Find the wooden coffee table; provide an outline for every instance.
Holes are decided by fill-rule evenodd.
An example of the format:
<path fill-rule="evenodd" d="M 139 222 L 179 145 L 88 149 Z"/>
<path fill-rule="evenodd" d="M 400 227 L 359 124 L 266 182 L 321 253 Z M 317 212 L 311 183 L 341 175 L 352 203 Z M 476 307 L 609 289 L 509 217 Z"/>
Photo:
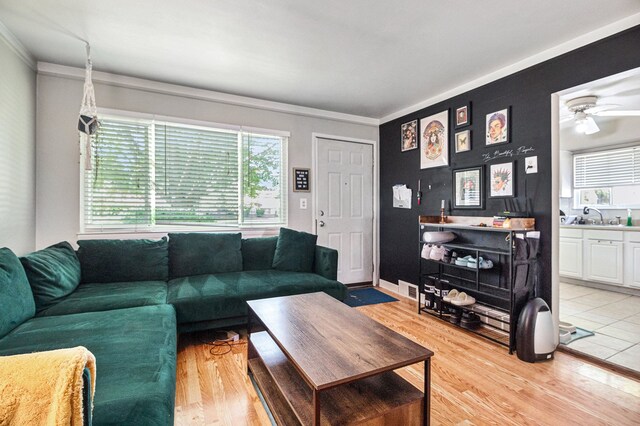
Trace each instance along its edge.
<path fill-rule="evenodd" d="M 430 400 L 430 360 L 433 352 L 417 344 L 324 293 L 313 293 L 249 301 L 249 351 L 248 369 L 264 398 L 277 423 L 281 425 L 344 425 L 349 424 L 402 425 L 429 424 Z M 424 361 L 424 394 L 391 370 Z M 252 327 L 261 324 L 265 331 L 251 333 Z"/>

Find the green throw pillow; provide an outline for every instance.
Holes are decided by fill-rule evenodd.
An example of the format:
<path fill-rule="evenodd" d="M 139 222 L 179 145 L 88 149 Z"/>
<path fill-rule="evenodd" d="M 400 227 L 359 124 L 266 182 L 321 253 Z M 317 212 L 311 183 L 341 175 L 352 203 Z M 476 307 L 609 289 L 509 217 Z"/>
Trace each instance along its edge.
<path fill-rule="evenodd" d="M 243 271 L 266 270 L 272 269 L 273 260 L 278 239 L 278 237 L 264 237 L 258 238 L 242 239 L 242 247 Z"/>
<path fill-rule="evenodd" d="M 277 242 L 272 267 L 277 270 L 297 272 L 311 272 L 313 267 L 317 235 L 315 235 L 286 228 L 281 228 Z"/>
<path fill-rule="evenodd" d="M 31 287 L 35 301 L 37 311 L 39 312 L 49 307 L 75 290 L 80 283 L 81 275 L 80 263 L 72 246 L 67 242 L 62 242 L 20 258 Z"/>
<path fill-rule="evenodd" d="M 32 292 L 27 277 L 18 257 L 9 248 L 0 248 L 0 338 L 6 335 L 16 327 L 35 315 L 35 304 Z"/>
<path fill-rule="evenodd" d="M 227 272 L 237 272 L 242 270 L 241 233 L 169 233 L 169 254 L 170 274 L 172 279 L 187 276 L 222 273 Z"/>
<path fill-rule="evenodd" d="M 161 240 L 134 239 L 130 240 L 84 240 L 78 241 L 79 248 L 77 254 L 81 265 L 82 277 L 82 282 L 100 283 L 138 281 L 168 281 L 168 249 L 167 240 L 164 236 Z"/>

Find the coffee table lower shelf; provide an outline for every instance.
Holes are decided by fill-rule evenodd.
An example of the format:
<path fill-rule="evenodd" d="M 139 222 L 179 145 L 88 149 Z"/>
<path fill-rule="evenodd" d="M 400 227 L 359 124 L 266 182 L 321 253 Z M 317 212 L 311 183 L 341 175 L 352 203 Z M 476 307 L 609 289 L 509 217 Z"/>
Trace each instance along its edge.
<path fill-rule="evenodd" d="M 327 389 L 320 392 L 320 416 L 322 425 L 346 425 L 350 424 L 367 425 L 417 425 L 423 423 L 424 394 L 393 371 L 389 371 L 380 374 Z M 312 390 L 277 345 L 266 332 L 251 333 L 248 366 L 276 422 L 281 425 L 312 425 L 314 415 L 312 397 Z"/>

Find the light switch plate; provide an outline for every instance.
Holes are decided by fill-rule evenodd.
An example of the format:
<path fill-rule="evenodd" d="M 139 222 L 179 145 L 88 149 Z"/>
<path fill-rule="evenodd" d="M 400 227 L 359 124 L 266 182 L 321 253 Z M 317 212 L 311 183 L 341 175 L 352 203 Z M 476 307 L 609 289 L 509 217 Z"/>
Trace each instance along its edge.
<path fill-rule="evenodd" d="M 538 167 L 537 156 L 533 156 L 531 157 L 526 157 L 525 160 L 525 168 L 526 174 L 531 174 L 538 173 Z"/>
<path fill-rule="evenodd" d="M 300 209 L 307 209 L 307 199 L 305 198 L 301 198 L 300 201 Z"/>

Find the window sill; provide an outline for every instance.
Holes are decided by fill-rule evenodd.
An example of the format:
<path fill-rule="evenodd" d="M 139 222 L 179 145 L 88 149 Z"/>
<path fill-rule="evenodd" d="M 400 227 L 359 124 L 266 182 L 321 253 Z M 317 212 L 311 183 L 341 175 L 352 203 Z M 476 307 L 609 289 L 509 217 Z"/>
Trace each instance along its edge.
<path fill-rule="evenodd" d="M 213 228 L 202 228 L 155 230 L 132 230 L 122 229 L 87 231 L 77 234 L 77 240 L 100 239 L 158 239 L 168 235 L 168 233 L 190 232 L 197 233 L 241 233 L 243 238 L 275 236 L 279 235 L 279 229 L 288 225 L 271 225 L 265 226 L 228 227 L 223 228 L 219 227 Z"/>

